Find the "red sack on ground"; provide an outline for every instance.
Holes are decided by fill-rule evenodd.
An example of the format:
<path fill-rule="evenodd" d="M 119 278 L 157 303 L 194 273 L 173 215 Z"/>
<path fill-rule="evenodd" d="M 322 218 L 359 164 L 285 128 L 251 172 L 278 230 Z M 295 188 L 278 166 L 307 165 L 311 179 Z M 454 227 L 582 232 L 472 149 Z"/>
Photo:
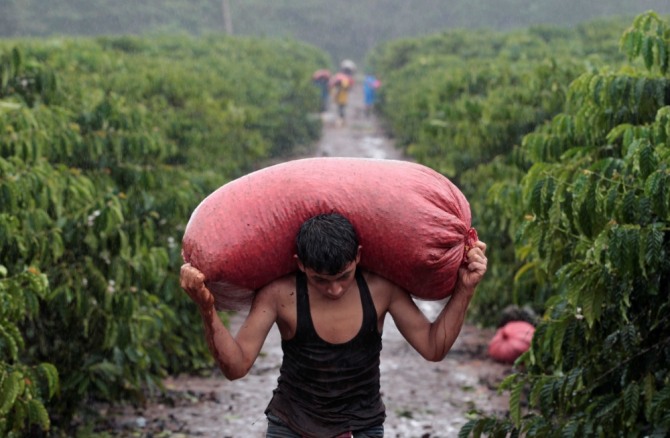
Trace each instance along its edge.
<path fill-rule="evenodd" d="M 499 328 L 489 343 L 488 348 L 488 355 L 499 362 L 508 363 L 513 363 L 520 356 L 530 348 L 531 342 L 536 328 L 531 324 L 525 321 L 512 321 Z"/>
<path fill-rule="evenodd" d="M 445 298 L 453 292 L 457 278 L 457 271 L 463 260 L 467 247 L 476 241 L 476 233 L 471 227 L 470 206 L 461 191 L 444 176 L 426 166 L 404 161 L 352 158 L 326 157 L 295 160 L 262 169 L 225 184 L 202 201 L 192 214 L 185 231 L 182 250 L 182 257 L 205 274 L 207 287 L 215 294 L 217 309 L 241 309 L 249 305 L 254 291 L 270 282 L 295 270 L 295 238 L 301 224 L 309 218 L 322 213 L 338 212 L 348 218 L 356 229 L 362 246 L 361 266 L 389 279 L 407 290 L 417 298 L 432 300 Z"/>

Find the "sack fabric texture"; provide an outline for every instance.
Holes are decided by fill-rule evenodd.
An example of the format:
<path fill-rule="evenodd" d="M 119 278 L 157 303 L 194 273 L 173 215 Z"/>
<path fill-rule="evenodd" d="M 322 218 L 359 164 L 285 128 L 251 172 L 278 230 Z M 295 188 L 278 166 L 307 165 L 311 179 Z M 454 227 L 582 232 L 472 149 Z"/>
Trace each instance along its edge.
<path fill-rule="evenodd" d="M 185 230 L 182 243 L 182 257 L 205 274 L 207 284 L 215 296 L 217 309 L 239 310 L 249 306 L 255 291 L 274 280 L 295 271 L 295 238 L 302 222 L 318 214 L 336 212 L 348 218 L 356 229 L 362 246 L 360 266 L 385 277 L 409 291 L 416 298 L 428 300 L 444 299 L 452 293 L 457 279 L 457 271 L 463 262 L 467 251 L 478 238 L 471 224 L 470 207 L 464 195 L 448 178 L 426 166 L 406 161 L 359 158 L 322 157 L 295 160 L 267 167 L 227 183 L 206 197 L 193 212 Z"/>

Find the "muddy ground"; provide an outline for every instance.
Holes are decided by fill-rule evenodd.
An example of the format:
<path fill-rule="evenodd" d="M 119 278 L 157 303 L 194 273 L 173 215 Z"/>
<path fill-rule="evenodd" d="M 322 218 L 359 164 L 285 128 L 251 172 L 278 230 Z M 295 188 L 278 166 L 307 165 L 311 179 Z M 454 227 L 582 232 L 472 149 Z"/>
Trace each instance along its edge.
<path fill-rule="evenodd" d="M 381 356 L 381 383 L 383 398 L 387 408 L 386 437 L 409 438 L 455 438 L 471 412 L 504 412 L 507 407 L 507 396 L 497 394 L 497 385 L 511 370 L 510 366 L 499 364 L 486 357 L 486 347 L 494 331 L 466 324 L 446 359 L 438 363 L 426 362 L 406 343 L 395 327 L 391 318 L 387 318 L 383 336 L 383 350 Z M 240 380 L 228 382 L 217 369 L 208 377 L 178 376 L 165 380 L 166 393 L 142 407 L 122 406 L 102 408 L 107 421 L 100 427 L 120 437 L 264 437 L 266 421 L 263 413 L 275 386 L 281 361 L 280 337 L 277 330 L 273 329 L 249 375 Z M 323 138 L 309 154 L 317 156 L 349 156 L 391 159 L 404 159 L 391 140 L 385 136 L 374 116 L 366 117 L 363 110 L 362 92 L 359 85 L 352 94 L 346 124 L 336 123 L 334 108 L 321 116 L 324 122 Z M 431 320 L 439 311 L 445 302 L 418 302 Z M 231 319 L 231 329 L 235 331 L 245 315 L 237 314 Z"/>

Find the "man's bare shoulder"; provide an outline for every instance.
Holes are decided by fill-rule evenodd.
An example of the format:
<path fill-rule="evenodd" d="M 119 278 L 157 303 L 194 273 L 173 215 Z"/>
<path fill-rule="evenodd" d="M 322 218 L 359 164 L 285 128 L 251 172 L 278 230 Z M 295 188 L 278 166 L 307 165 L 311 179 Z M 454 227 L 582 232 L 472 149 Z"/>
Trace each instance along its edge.
<path fill-rule="evenodd" d="M 402 290 L 400 287 L 388 279 L 374 272 L 367 270 L 362 270 L 365 279 L 368 286 L 371 290 L 374 288 L 385 292 L 389 292 L 392 290 Z"/>
<path fill-rule="evenodd" d="M 385 309 L 396 294 L 407 294 L 402 288 L 385 277 L 367 270 L 363 270 L 363 274 L 371 294 L 377 306 L 382 305 Z"/>
<path fill-rule="evenodd" d="M 293 273 L 273 281 L 259 290 L 255 297 L 255 301 L 259 309 L 270 309 L 274 312 L 275 318 L 283 339 L 290 339 L 295 331 L 296 311 L 296 284 L 295 273 Z"/>
<path fill-rule="evenodd" d="M 277 279 L 259 289 L 256 295 L 257 299 L 268 300 L 275 303 L 283 303 L 287 300 L 293 299 L 295 295 L 296 287 L 295 274 L 293 273 Z"/>

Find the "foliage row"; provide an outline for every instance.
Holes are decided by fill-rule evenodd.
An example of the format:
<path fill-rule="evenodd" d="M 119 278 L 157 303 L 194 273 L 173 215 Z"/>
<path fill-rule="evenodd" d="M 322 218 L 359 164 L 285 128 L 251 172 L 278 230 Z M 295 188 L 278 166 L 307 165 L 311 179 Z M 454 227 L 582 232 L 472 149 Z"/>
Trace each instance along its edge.
<path fill-rule="evenodd" d="M 166 374 L 208 368 L 212 364 L 201 334 L 199 318 L 178 285 L 181 238 L 186 222 L 198 202 L 222 183 L 263 165 L 263 161 L 312 141 L 319 134 L 320 124 L 309 115 L 319 105 L 317 93 L 309 80 L 312 71 L 324 62 L 322 52 L 293 42 L 211 37 L 199 39 L 156 38 L 152 40 L 123 37 L 79 40 L 61 39 L 7 42 L 0 59 L 0 301 L 0 435 L 19 435 L 34 428 L 67 427 L 70 417 L 91 402 L 141 397 L 146 389 L 157 388 Z"/>
<path fill-rule="evenodd" d="M 563 108 L 570 83 L 585 71 L 593 71 L 608 62 L 618 64 L 626 59 L 619 53 L 616 40 L 625 27 L 614 19 L 568 29 L 541 26 L 508 33 L 453 31 L 429 37 L 395 41 L 377 48 L 369 57 L 376 70 L 387 71 L 380 98 L 380 111 L 400 146 L 418 160 L 440 171 L 458 183 L 467 195 L 474 213 L 473 220 L 481 238 L 496 250 L 490 254 L 489 278 L 478 290 L 473 316 L 484 323 L 496 324 L 500 309 L 511 302 L 530 303 L 540 307 L 548 295 L 537 289 L 535 282 L 518 281 L 513 290 L 514 273 L 521 264 L 515 260 L 513 222 L 504 211 L 507 203 L 520 197 L 515 185 L 529 167 L 515 146 L 520 144 L 524 136 L 559 113 Z M 489 193 L 490 184 L 498 189 Z"/>
<path fill-rule="evenodd" d="M 507 417 L 481 416 L 465 424 L 459 436 L 535 436 L 539 437 L 666 436 L 670 430 L 670 217 L 670 79 L 668 72 L 670 26 L 656 14 L 649 11 L 636 19 L 617 41 L 629 62 L 613 56 L 581 56 L 581 66 L 555 51 L 508 65 L 499 60 L 493 68 L 481 67 L 465 81 L 453 80 L 459 71 L 442 63 L 447 74 L 429 68 L 425 79 L 400 91 L 390 84 L 381 109 L 386 115 L 398 109 L 394 100 L 404 98 L 407 113 L 418 112 L 417 121 L 404 135 L 410 151 L 427 165 L 434 165 L 462 183 L 473 203 L 473 214 L 486 239 L 490 239 L 491 280 L 497 290 L 484 289 L 484 302 L 502 305 L 532 303 L 542 314 L 530 351 L 517 362 L 520 367 L 500 385 L 510 393 L 510 411 Z M 421 58 L 400 58 L 403 42 L 377 61 L 398 62 L 397 76 L 419 68 Z M 424 66 L 450 40 L 445 36 L 443 41 L 428 40 L 408 42 L 423 49 Z M 496 87 L 475 86 L 475 77 Z M 501 288 L 512 274 L 512 291 Z M 503 75 L 507 81 L 489 80 Z M 487 315 L 480 309 L 474 309 L 476 315 Z M 505 232 L 502 238 L 488 233 Z M 465 141 L 464 131 L 473 137 Z"/>

